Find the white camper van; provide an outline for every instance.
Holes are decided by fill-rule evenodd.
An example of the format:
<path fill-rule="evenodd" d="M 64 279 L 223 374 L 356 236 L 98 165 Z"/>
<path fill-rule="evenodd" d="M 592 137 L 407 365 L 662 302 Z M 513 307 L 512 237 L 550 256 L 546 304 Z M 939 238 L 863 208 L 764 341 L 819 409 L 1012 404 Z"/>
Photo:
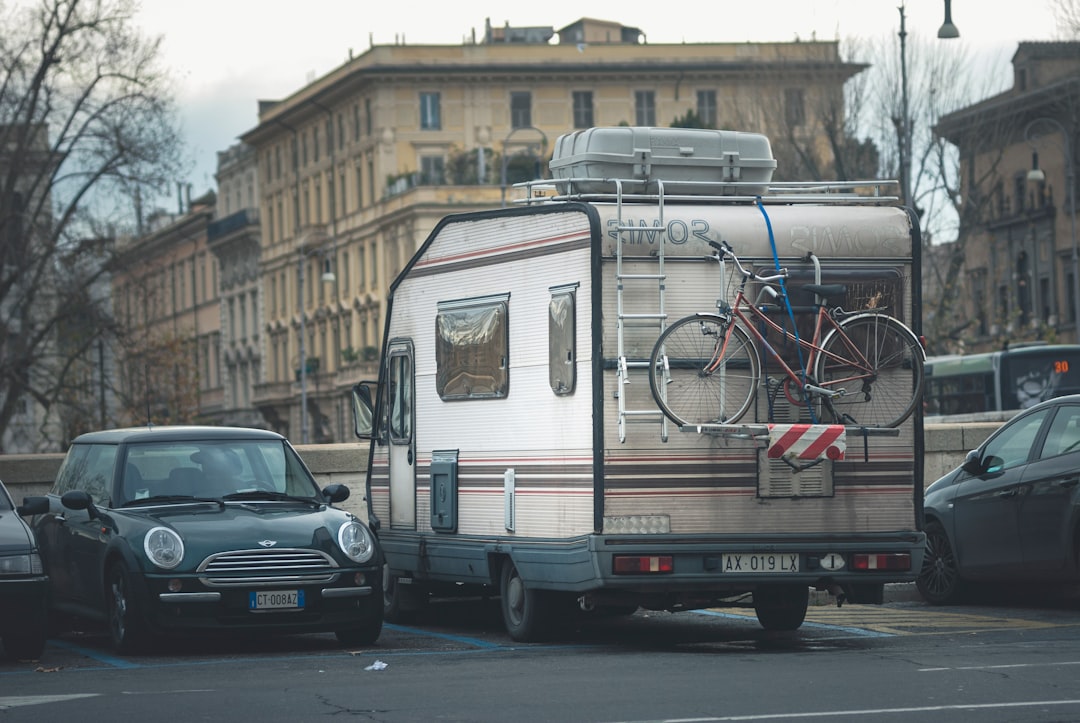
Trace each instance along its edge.
<path fill-rule="evenodd" d="M 884 583 L 913 581 L 922 563 L 922 444 L 919 240 L 912 214 L 876 184 L 770 184 L 773 162 L 767 138 L 756 134 L 667 128 L 596 128 L 560 137 L 551 164 L 554 180 L 523 187 L 524 198 L 513 208 L 449 216 L 441 221 L 390 288 L 379 379 L 354 389 L 358 435 L 370 439 L 368 509 L 386 556 L 385 605 L 388 620 L 402 619 L 435 595 L 499 594 L 505 625 L 515 641 L 540 640 L 569 615 L 746 605 L 766 629 L 796 629 L 803 623 L 811 587 L 853 602 L 881 603 Z"/>

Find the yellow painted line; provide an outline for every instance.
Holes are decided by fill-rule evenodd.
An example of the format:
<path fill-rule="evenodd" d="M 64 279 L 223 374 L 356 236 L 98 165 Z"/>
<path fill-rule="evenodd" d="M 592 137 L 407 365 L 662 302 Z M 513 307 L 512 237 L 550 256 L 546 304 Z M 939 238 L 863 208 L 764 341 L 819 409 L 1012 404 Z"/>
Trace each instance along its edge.
<path fill-rule="evenodd" d="M 977 632 L 1004 630 L 1025 630 L 1080 626 L 1080 618 L 1055 622 L 1050 622 L 986 614 L 958 613 L 923 608 L 919 609 L 897 609 L 866 605 L 849 604 L 839 608 L 835 607 L 812 606 L 808 610 L 805 622 L 829 626 L 864 629 L 875 632 L 894 635 L 905 635 Z M 744 609 L 732 610 L 722 609 L 725 614 L 755 617 L 753 611 Z"/>

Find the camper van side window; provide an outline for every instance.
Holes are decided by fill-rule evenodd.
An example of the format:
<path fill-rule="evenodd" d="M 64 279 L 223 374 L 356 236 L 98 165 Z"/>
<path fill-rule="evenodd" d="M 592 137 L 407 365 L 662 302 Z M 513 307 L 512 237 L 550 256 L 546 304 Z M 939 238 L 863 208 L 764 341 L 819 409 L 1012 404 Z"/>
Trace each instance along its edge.
<path fill-rule="evenodd" d="M 443 400 L 457 400 L 507 397 L 509 381 L 509 359 L 508 295 L 439 303 L 436 321 L 436 389 Z"/>
<path fill-rule="evenodd" d="M 569 395 L 573 393 L 576 383 L 576 321 L 575 287 L 561 287 L 551 289 L 551 299 L 549 303 L 549 381 L 552 391 L 557 395 Z"/>

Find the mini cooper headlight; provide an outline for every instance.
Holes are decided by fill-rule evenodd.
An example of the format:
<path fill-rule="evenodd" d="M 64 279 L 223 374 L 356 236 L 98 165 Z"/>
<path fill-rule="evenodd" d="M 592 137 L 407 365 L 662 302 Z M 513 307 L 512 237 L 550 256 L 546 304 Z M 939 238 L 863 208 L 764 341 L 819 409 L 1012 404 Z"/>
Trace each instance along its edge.
<path fill-rule="evenodd" d="M 362 563 L 366 562 L 372 558 L 374 553 L 374 541 L 366 527 L 354 520 L 342 524 L 338 532 L 338 543 L 345 555 L 355 562 Z"/>
<path fill-rule="evenodd" d="M 155 527 L 148 532 L 144 539 L 144 550 L 148 558 L 157 566 L 164 569 L 172 569 L 178 566 L 184 557 L 184 546 L 181 537 L 174 531 L 165 527 Z"/>

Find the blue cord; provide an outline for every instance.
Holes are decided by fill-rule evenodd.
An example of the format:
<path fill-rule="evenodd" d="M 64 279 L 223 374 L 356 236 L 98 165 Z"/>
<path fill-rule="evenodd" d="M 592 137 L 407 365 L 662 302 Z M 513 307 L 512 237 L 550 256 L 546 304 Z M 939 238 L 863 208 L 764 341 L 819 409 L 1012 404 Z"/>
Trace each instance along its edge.
<path fill-rule="evenodd" d="M 783 301 L 788 313 L 796 343 L 796 347 L 802 379 L 801 381 L 805 384 L 808 376 L 801 349 L 797 326 L 786 288 L 786 280 L 782 278 L 779 281 Z M 756 201 L 757 206 L 765 220 L 776 271 L 779 273 L 781 269 L 772 224 L 759 195 Z M 810 402 L 809 394 L 803 393 L 812 424 L 816 424 L 817 420 Z"/>

